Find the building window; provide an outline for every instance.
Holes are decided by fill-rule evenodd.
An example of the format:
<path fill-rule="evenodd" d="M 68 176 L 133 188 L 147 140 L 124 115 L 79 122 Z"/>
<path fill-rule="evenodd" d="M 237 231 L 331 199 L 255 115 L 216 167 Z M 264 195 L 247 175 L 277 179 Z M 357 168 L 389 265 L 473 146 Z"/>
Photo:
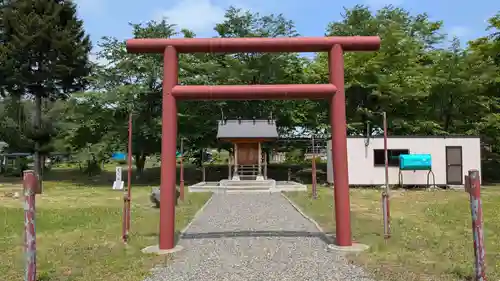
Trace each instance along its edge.
<path fill-rule="evenodd" d="M 398 167 L 399 165 L 399 155 L 404 154 L 409 154 L 409 150 L 407 149 L 388 149 L 388 164 L 389 166 Z M 384 149 L 374 149 L 374 166 L 384 166 L 385 162 Z"/>

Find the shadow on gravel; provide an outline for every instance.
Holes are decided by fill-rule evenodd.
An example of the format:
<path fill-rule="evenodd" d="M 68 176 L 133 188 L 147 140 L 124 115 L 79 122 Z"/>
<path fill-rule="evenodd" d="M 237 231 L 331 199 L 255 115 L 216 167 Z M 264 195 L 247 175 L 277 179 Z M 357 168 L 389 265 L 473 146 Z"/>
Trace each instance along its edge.
<path fill-rule="evenodd" d="M 187 232 L 181 235 L 181 239 L 209 239 L 226 238 L 249 237 L 309 237 L 320 238 L 324 243 L 328 244 L 332 244 L 331 234 L 319 232 L 292 231 L 291 231 L 230 231 L 226 232 L 219 232 L 197 233 L 193 233 Z"/>

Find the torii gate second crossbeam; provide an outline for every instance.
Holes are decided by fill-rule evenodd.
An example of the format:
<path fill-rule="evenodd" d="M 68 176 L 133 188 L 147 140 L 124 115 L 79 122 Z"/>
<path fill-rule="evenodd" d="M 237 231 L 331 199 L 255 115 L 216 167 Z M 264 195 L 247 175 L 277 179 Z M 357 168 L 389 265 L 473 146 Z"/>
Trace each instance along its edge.
<path fill-rule="evenodd" d="M 131 39 L 126 42 L 127 52 L 132 53 L 162 53 L 164 57 L 164 73 L 162 101 L 162 138 L 160 204 L 159 250 L 169 250 L 175 248 L 175 204 L 176 172 L 177 100 L 258 100 L 281 99 L 328 99 L 330 103 L 330 118 L 332 138 L 332 153 L 334 176 L 334 190 L 336 233 L 336 245 L 341 246 L 352 246 L 347 153 L 347 135 L 344 82 L 344 70 L 343 51 L 377 51 L 380 47 L 380 38 L 376 36 L 354 36 L 352 37 L 304 37 L 282 38 L 195 38 L 173 39 Z M 192 86 L 178 85 L 178 53 L 236 53 L 239 52 L 329 52 L 329 84 L 274 85 Z"/>

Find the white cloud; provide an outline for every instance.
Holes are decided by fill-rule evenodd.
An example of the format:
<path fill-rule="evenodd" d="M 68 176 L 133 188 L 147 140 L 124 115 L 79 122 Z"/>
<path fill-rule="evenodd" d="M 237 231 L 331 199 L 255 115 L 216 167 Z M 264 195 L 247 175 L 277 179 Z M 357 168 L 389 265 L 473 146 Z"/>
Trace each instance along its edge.
<path fill-rule="evenodd" d="M 458 37 L 458 38 L 466 36 L 470 34 L 471 33 L 471 29 L 467 27 L 461 26 L 455 26 L 451 28 L 450 28 L 448 32 L 451 37 Z"/>
<path fill-rule="evenodd" d="M 168 18 L 168 21 L 177 25 L 181 28 L 186 28 L 193 31 L 198 34 L 207 32 L 212 30 L 215 24 L 223 20 L 225 12 L 225 7 L 216 6 L 211 0 L 182 0 L 169 9 L 157 11 L 155 18 L 159 19 L 163 17 Z"/>

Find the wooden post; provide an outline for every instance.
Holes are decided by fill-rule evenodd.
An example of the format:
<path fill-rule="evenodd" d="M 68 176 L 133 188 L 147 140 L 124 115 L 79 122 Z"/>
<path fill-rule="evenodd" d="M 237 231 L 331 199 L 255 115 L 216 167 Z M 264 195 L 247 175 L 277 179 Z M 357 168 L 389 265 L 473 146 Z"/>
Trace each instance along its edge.
<path fill-rule="evenodd" d="M 311 140 L 312 142 L 312 193 L 313 199 L 317 199 L 317 191 L 316 164 L 315 144 L 314 140 L 314 137 L 313 135 Z"/>
<path fill-rule="evenodd" d="M 391 237 L 390 216 L 390 198 L 389 175 L 388 152 L 388 147 L 387 140 L 388 136 L 387 131 L 387 117 L 386 112 L 382 112 L 383 122 L 384 146 L 384 155 L 385 177 L 385 188 L 382 194 L 382 200 L 383 220 L 384 238 L 386 241 Z"/>
<path fill-rule="evenodd" d="M 230 154 L 229 157 L 227 161 L 228 161 L 228 180 L 231 180 L 232 176 L 231 175 L 232 172 L 231 161 L 232 156 Z"/>
<path fill-rule="evenodd" d="M 123 226 L 122 231 L 122 241 L 127 245 L 129 236 L 131 220 L 131 189 L 132 167 L 132 152 L 133 154 L 132 148 L 133 126 L 133 116 L 130 112 L 128 123 L 128 143 L 127 162 L 128 166 L 127 175 L 127 189 L 124 194 Z"/>
<path fill-rule="evenodd" d="M 234 143 L 234 171 L 233 176 L 238 176 L 238 147 L 237 143 Z"/>
<path fill-rule="evenodd" d="M 206 173 L 205 166 L 206 165 L 202 164 L 202 182 L 206 182 Z"/>
<path fill-rule="evenodd" d="M 180 197 L 181 201 L 184 201 L 184 167 L 183 163 L 184 151 L 183 142 L 183 138 L 181 138 L 180 151 L 181 155 L 180 156 Z"/>
<path fill-rule="evenodd" d="M 25 258 L 25 281 L 36 281 L 36 238 L 35 215 L 35 195 L 41 193 L 41 189 L 37 178 L 35 172 L 31 170 L 24 171 L 23 182 L 25 206 L 24 213 L 24 229 L 25 233 L 24 242 Z"/>
<path fill-rule="evenodd" d="M 483 217 L 482 204 L 480 196 L 480 178 L 478 170 L 469 170 L 468 175 L 465 176 L 465 190 L 469 193 L 472 222 L 473 240 L 475 259 L 475 274 L 474 281 L 486 281 L 486 272 L 484 240 L 483 223 Z"/>
<path fill-rule="evenodd" d="M 261 171 L 262 163 L 262 149 L 261 142 L 258 142 L 258 176 L 261 176 L 262 174 L 262 169 Z"/>
<path fill-rule="evenodd" d="M 263 156 L 264 158 L 264 177 L 267 181 L 268 176 L 267 175 L 267 161 L 268 163 L 267 155 L 265 152 Z"/>

